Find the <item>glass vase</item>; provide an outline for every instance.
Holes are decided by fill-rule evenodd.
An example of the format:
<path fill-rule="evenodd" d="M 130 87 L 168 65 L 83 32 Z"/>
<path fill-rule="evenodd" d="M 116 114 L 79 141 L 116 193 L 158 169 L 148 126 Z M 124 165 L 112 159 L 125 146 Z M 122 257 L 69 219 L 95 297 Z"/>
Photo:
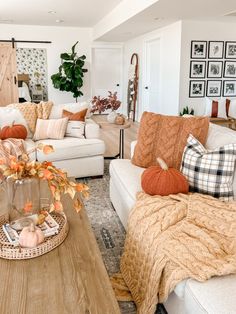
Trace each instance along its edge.
<path fill-rule="evenodd" d="M 16 180 L 10 177 L 6 181 L 6 189 L 8 201 L 9 220 L 11 227 L 17 230 L 21 230 L 24 226 L 28 226 L 32 222 L 31 216 L 38 213 L 40 208 L 40 188 L 39 179 L 35 178 L 25 178 Z"/>

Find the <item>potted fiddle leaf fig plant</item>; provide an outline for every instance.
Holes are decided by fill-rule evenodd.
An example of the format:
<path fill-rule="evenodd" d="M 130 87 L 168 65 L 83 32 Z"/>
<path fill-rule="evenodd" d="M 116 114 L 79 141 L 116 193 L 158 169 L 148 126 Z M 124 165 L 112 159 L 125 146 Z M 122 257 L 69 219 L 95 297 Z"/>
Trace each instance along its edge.
<path fill-rule="evenodd" d="M 59 71 L 51 76 L 53 86 L 61 91 L 72 92 L 73 96 L 77 100 L 78 97 L 83 95 L 81 89 L 83 85 L 84 73 L 86 73 L 88 70 L 84 68 L 86 56 L 84 55 L 80 56 L 79 57 L 75 51 L 76 45 L 78 44 L 78 40 L 71 48 L 71 53 L 62 53 L 60 56 L 61 60 L 61 64 L 59 67 Z"/>

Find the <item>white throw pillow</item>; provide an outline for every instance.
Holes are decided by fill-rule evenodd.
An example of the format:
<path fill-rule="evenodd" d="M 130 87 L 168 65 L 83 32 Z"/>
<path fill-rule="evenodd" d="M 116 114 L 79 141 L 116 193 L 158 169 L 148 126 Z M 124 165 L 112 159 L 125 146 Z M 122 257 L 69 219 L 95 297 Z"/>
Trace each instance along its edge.
<path fill-rule="evenodd" d="M 27 126 L 27 125 L 26 121 L 21 113 L 18 109 L 5 107 L 4 108 L 0 108 L 0 125 L 1 129 L 2 127 L 11 125 L 12 123 L 24 125 L 26 128 Z"/>
<path fill-rule="evenodd" d="M 64 118 L 60 119 L 48 119 L 50 120 L 37 119 L 36 130 L 35 129 L 34 139 L 35 141 L 39 140 L 48 139 L 62 139 L 64 138 L 68 122 L 68 118 Z"/>
<path fill-rule="evenodd" d="M 31 132 L 30 132 L 26 121 L 22 113 L 17 109 L 15 108 L 4 107 L 0 108 L 0 128 L 4 128 L 3 127 L 12 125 L 14 121 L 14 124 L 20 124 L 25 126 L 27 130 L 27 138 L 31 138 L 32 137 Z"/>
<path fill-rule="evenodd" d="M 75 121 L 69 120 L 68 123 L 65 136 L 68 137 L 84 138 L 85 130 L 85 122 L 79 121 Z"/>
<path fill-rule="evenodd" d="M 206 97 L 206 101 L 205 116 L 211 117 L 212 115 L 212 103 L 213 101 L 217 101 L 218 103 L 218 112 L 217 116 L 218 118 L 222 118 L 227 119 L 226 110 L 226 99 L 220 98 L 222 99 L 213 99 Z"/>
<path fill-rule="evenodd" d="M 87 102 L 83 102 L 79 103 L 72 103 L 53 105 L 50 115 L 49 119 L 57 119 L 62 118 L 62 114 L 63 110 L 64 109 L 73 113 L 79 112 L 83 110 L 88 108 L 89 106 Z"/>
<path fill-rule="evenodd" d="M 236 99 L 233 99 L 235 100 L 230 99 L 229 114 L 229 116 L 235 118 L 236 120 Z"/>

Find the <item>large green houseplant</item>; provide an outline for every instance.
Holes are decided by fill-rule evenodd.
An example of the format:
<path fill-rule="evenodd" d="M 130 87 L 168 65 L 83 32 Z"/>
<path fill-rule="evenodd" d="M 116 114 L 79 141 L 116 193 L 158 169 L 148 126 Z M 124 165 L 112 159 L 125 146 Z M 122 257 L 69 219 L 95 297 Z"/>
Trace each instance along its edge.
<path fill-rule="evenodd" d="M 78 57 L 76 51 L 75 53 L 75 48 L 78 43 L 77 41 L 71 48 L 71 53 L 62 53 L 60 56 L 61 60 L 61 64 L 59 68 L 59 72 L 51 76 L 52 81 L 55 88 L 63 91 L 72 92 L 74 98 L 76 98 L 83 95 L 82 91 L 80 89 L 82 88 L 83 84 L 84 73 L 88 71 L 88 70 L 84 68 L 86 56 L 84 55 Z"/>

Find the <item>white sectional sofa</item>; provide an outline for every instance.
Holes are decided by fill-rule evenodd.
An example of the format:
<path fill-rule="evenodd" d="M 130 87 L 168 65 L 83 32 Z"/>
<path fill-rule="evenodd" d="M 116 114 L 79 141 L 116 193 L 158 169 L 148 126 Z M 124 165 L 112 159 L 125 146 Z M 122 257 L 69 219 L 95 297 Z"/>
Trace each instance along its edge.
<path fill-rule="evenodd" d="M 102 176 L 104 172 L 104 158 L 105 146 L 104 141 L 99 138 L 100 132 L 100 126 L 91 119 L 86 119 L 85 124 L 85 138 L 65 137 L 59 140 L 45 139 L 47 140 L 34 141 L 32 136 L 27 138 L 25 142 L 27 152 L 31 152 L 30 155 L 31 160 L 37 159 L 39 161 L 52 161 L 55 166 L 66 170 L 69 176 L 77 177 L 75 178 L 94 176 Z M 75 103 L 71 104 L 53 105 L 49 119 L 56 119 L 61 118 L 63 109 L 67 110 L 74 113 L 84 109 L 85 104 Z M 21 113 L 16 109 L 5 107 L 0 109 L 0 127 L 2 127 L 1 122 L 3 125 L 6 120 L 10 121 L 11 116 L 9 117 L 11 110 L 17 119 Z M 53 145 L 55 152 L 45 156 L 41 151 L 31 151 L 36 147 L 38 143 L 41 143 Z M 25 124 L 26 122 L 19 117 L 18 121 L 14 117 L 15 123 Z"/>
<path fill-rule="evenodd" d="M 179 283 L 169 297 L 166 303 L 164 304 L 168 314 L 236 314 L 236 275 L 229 275 L 229 276 L 213 278 L 203 283 L 198 282 L 194 280 L 189 279 Z M 110 167 L 110 198 L 113 205 L 125 228 L 127 227 L 129 213 L 135 202 L 136 198 L 136 193 L 141 190 L 141 175 L 145 169 L 133 165 L 130 160 L 120 159 L 116 159 L 111 162 Z M 212 149 L 231 143 L 236 143 L 236 132 L 218 125 L 210 124 L 206 147 Z M 234 192 L 236 197 L 236 175 L 235 173 L 234 184 Z M 132 142 L 131 155 L 133 151 L 135 143 Z"/>

